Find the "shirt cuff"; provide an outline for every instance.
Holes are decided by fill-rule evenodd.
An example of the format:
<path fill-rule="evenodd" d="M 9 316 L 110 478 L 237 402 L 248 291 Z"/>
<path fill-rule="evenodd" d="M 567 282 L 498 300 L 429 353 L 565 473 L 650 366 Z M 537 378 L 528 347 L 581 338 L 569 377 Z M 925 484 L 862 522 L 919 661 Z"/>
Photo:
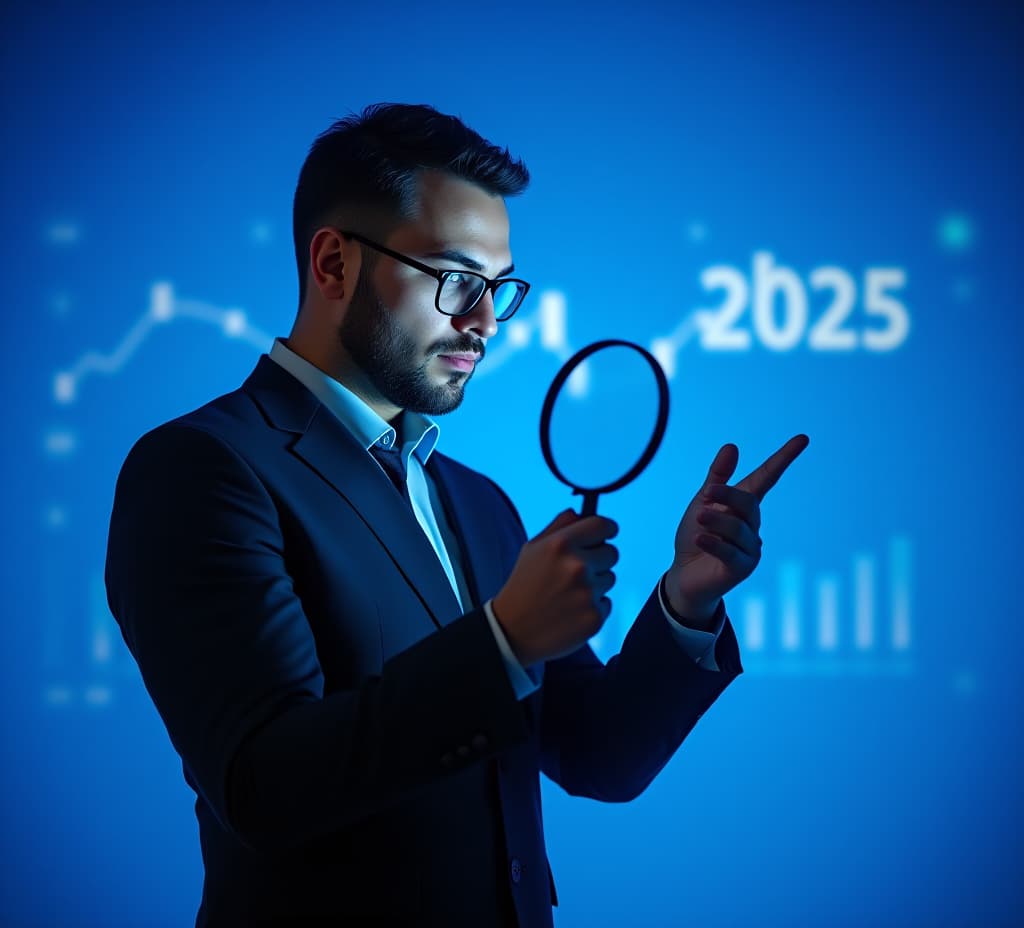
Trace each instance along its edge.
<path fill-rule="evenodd" d="M 659 601 L 674 637 L 686 654 L 704 669 L 715 671 L 720 670 L 715 660 L 714 651 L 719 636 L 724 626 L 725 618 L 724 599 L 720 601 L 717 613 L 717 618 L 713 630 L 705 632 L 682 625 L 668 604 L 663 591 L 663 581 L 659 581 L 658 588 Z"/>
<path fill-rule="evenodd" d="M 504 661 L 508 676 L 518 700 L 522 699 L 539 689 L 543 679 L 543 664 L 529 668 L 523 668 L 513 652 L 496 618 L 491 604 L 492 600 L 484 602 L 483 608 Z"/>

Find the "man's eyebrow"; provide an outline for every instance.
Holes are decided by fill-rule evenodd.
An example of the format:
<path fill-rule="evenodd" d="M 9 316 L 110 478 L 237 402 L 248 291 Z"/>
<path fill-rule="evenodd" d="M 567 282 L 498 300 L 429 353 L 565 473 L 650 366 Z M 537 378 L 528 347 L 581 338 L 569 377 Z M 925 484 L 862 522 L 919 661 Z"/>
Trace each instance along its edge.
<path fill-rule="evenodd" d="M 461 264 L 477 272 L 483 272 L 485 266 L 462 251 L 455 249 L 447 249 L 447 250 L 429 253 L 423 256 L 430 258 L 439 258 Z M 513 263 L 506 268 L 499 272 L 498 277 L 503 277 L 513 272 L 515 268 Z"/>

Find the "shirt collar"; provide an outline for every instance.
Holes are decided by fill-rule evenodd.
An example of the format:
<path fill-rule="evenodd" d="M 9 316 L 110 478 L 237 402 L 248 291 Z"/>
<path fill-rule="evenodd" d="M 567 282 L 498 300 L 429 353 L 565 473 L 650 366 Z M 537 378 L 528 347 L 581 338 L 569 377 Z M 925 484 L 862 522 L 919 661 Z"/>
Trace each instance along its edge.
<path fill-rule="evenodd" d="M 345 426 L 367 450 L 377 444 L 389 449 L 395 447 L 398 437 L 396 430 L 353 392 L 286 346 L 283 338 L 277 337 L 268 356 L 306 386 Z M 401 450 L 405 459 L 414 453 L 422 465 L 426 464 L 439 439 L 439 426 L 426 415 L 406 410 L 402 416 L 403 444 Z"/>

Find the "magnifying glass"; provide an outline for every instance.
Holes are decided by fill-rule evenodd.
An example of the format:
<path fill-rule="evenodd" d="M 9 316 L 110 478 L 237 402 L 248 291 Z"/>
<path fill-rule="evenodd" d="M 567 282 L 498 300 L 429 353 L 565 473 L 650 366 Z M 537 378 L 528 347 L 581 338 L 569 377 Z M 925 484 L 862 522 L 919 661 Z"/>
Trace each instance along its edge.
<path fill-rule="evenodd" d="M 666 429 L 669 405 L 668 383 L 664 371 L 655 357 L 642 347 L 631 342 L 617 339 L 609 339 L 592 343 L 574 354 L 563 366 L 552 383 L 545 398 L 541 413 L 540 432 L 541 448 L 547 465 L 558 480 L 572 489 L 574 495 L 582 495 L 581 517 L 596 514 L 598 497 L 602 494 L 617 490 L 634 480 L 648 465 L 659 448 Z M 650 367 L 654 374 L 658 392 L 658 408 L 657 417 L 651 437 L 639 459 L 618 479 L 599 486 L 589 487 L 580 486 L 567 478 L 555 462 L 551 444 L 551 422 L 556 400 L 563 387 L 580 364 L 596 352 L 613 347 L 627 348 L 638 352 Z"/>

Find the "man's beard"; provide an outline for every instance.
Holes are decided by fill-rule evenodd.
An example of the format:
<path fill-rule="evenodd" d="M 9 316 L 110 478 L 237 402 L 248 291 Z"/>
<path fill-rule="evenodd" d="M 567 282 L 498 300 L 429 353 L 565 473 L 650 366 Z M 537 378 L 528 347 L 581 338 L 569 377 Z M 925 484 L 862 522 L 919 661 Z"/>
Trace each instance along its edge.
<path fill-rule="evenodd" d="M 483 356 L 485 348 L 483 343 L 467 334 L 462 339 L 450 342 L 437 342 L 421 353 L 412 337 L 398 323 L 390 310 L 380 301 L 365 269 L 360 275 L 349 307 L 339 328 L 339 339 L 350 356 L 382 397 L 401 409 L 432 415 L 440 415 L 456 410 L 464 398 L 464 384 L 473 375 L 456 372 L 443 384 L 435 384 L 427 373 L 428 363 L 438 354 L 465 352 L 473 352 Z"/>

